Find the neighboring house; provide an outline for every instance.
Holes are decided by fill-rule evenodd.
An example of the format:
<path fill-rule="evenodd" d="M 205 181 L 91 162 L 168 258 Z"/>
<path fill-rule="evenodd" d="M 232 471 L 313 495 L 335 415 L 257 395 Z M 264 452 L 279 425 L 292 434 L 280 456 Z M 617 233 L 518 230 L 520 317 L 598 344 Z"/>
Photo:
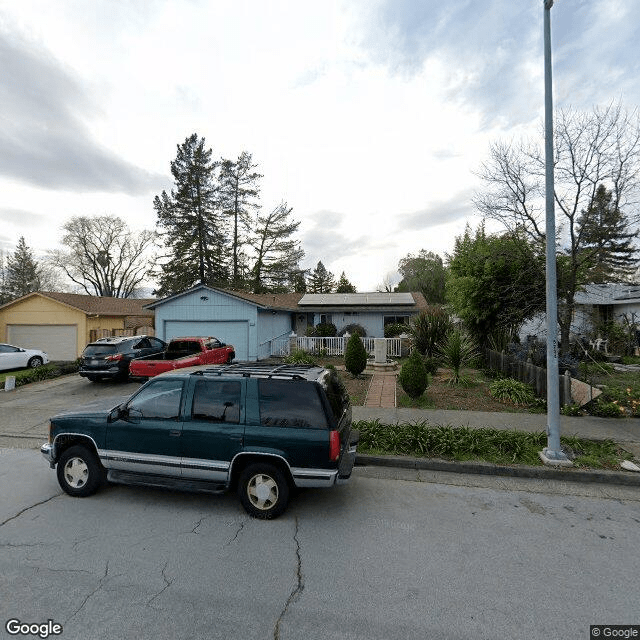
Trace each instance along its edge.
<path fill-rule="evenodd" d="M 391 322 L 404 322 L 428 306 L 421 293 L 289 294 L 253 294 L 212 288 L 204 285 L 198 285 L 186 291 L 149 304 L 146 308 L 155 311 L 156 336 L 167 341 L 174 337 L 190 335 L 213 336 L 228 344 L 234 345 L 238 360 L 254 361 L 270 357 L 272 341 L 285 338 L 292 334 L 305 335 L 308 325 L 314 326 L 322 322 L 333 322 L 338 330 L 351 323 L 361 324 L 369 337 L 384 337 L 384 324 Z"/>
<path fill-rule="evenodd" d="M 52 292 L 34 292 L 0 307 L 0 342 L 5 342 L 26 348 L 36 348 L 46 351 L 51 360 L 74 360 L 79 356 L 88 342 L 105 335 L 149 333 L 153 332 L 154 313 L 144 308 L 153 299 L 127 299 Z"/>
<path fill-rule="evenodd" d="M 610 283 L 606 284 L 587 284 L 584 291 L 578 292 L 575 297 L 575 309 L 570 331 L 572 337 L 577 336 L 581 337 L 593 334 L 597 326 L 602 323 L 611 321 L 622 324 L 625 317 L 632 324 L 640 328 L 640 286 L 620 283 Z M 540 314 L 525 324 L 520 333 L 521 339 L 525 339 L 527 335 L 533 335 L 546 340 L 546 322 L 544 314 Z"/>
<path fill-rule="evenodd" d="M 579 335 L 584 335 L 593 331 L 597 325 L 607 322 L 615 322 L 622 325 L 625 316 L 631 324 L 635 324 L 640 328 L 640 286 L 618 283 L 596 284 L 587 285 L 584 291 L 577 293 L 575 298 L 576 308 L 572 325 L 572 331 Z"/>

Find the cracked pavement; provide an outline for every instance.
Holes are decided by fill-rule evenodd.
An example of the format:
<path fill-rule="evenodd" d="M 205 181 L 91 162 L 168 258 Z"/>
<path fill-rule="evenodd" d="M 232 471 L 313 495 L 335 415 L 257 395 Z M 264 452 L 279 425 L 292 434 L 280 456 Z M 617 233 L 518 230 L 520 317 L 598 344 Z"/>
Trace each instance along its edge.
<path fill-rule="evenodd" d="M 428 638 L 586 638 L 589 625 L 614 620 L 623 624 L 637 623 L 640 523 L 640 495 L 635 488 L 575 484 L 527 479 L 478 477 L 411 470 L 357 468 L 352 483 L 331 490 L 301 490 L 286 513 L 275 521 L 253 520 L 243 511 L 235 495 L 190 494 L 143 487 L 110 486 L 90 498 L 78 499 L 61 494 L 53 471 L 36 451 L 0 448 L 0 618 L 36 622 L 54 621 L 63 625 L 65 639 L 120 639 L 231 638 L 277 640 Z"/>

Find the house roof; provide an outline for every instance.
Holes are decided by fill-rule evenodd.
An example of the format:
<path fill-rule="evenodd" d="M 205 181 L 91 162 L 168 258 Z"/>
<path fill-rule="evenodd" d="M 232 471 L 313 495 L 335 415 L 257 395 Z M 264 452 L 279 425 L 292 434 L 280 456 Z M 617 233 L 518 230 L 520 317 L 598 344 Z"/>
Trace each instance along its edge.
<path fill-rule="evenodd" d="M 299 300 L 299 306 L 330 306 L 334 307 L 339 306 L 393 306 L 408 305 L 415 306 L 415 301 L 411 293 L 389 292 L 373 292 L 369 293 L 340 293 L 306 294 Z"/>
<path fill-rule="evenodd" d="M 576 293 L 575 300 L 576 304 L 585 305 L 616 305 L 627 304 L 635 302 L 640 303 L 640 285 L 627 284 L 623 283 L 607 283 L 605 284 L 588 284 L 583 291 Z"/>
<path fill-rule="evenodd" d="M 140 316 L 153 317 L 153 313 L 146 309 L 145 306 L 155 301 L 154 299 L 140 299 L 103 297 L 68 293 L 52 292 L 34 292 L 5 304 L 2 309 L 33 297 L 39 296 L 50 299 L 81 311 L 89 315 L 122 316 Z"/>
<path fill-rule="evenodd" d="M 347 310 L 354 309 L 361 310 L 364 308 L 405 311 L 426 309 L 428 305 L 422 293 L 418 292 L 408 293 L 383 293 L 379 292 L 350 294 L 318 294 L 288 293 L 274 294 L 270 293 L 258 294 L 225 289 L 219 289 L 205 285 L 196 285 L 188 290 L 148 304 L 147 308 L 152 309 L 161 304 L 198 290 L 205 290 L 222 293 L 255 304 L 260 307 L 271 310 L 300 311 L 327 310 L 332 309 Z"/>

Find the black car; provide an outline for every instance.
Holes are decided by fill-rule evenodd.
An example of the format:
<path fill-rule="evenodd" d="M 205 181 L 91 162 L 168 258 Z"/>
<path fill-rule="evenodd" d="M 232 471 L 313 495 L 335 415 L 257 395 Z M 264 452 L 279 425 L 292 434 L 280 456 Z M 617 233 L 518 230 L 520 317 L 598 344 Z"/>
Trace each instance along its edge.
<path fill-rule="evenodd" d="M 93 382 L 104 379 L 128 380 L 129 363 L 134 358 L 162 353 L 168 345 L 158 338 L 143 335 L 137 336 L 102 338 L 86 346 L 81 357 L 79 374 Z"/>

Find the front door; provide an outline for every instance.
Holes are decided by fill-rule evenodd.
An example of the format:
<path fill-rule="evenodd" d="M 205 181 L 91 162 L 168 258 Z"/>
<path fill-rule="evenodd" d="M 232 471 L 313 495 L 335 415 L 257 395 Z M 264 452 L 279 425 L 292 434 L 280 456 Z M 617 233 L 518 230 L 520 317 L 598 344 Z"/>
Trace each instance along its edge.
<path fill-rule="evenodd" d="M 180 466 L 182 427 L 180 415 L 184 381 L 169 378 L 155 380 L 148 384 L 129 400 L 121 414 L 120 418 L 109 425 L 107 429 L 106 450 L 103 463 L 108 468 L 155 475 L 181 476 Z"/>

